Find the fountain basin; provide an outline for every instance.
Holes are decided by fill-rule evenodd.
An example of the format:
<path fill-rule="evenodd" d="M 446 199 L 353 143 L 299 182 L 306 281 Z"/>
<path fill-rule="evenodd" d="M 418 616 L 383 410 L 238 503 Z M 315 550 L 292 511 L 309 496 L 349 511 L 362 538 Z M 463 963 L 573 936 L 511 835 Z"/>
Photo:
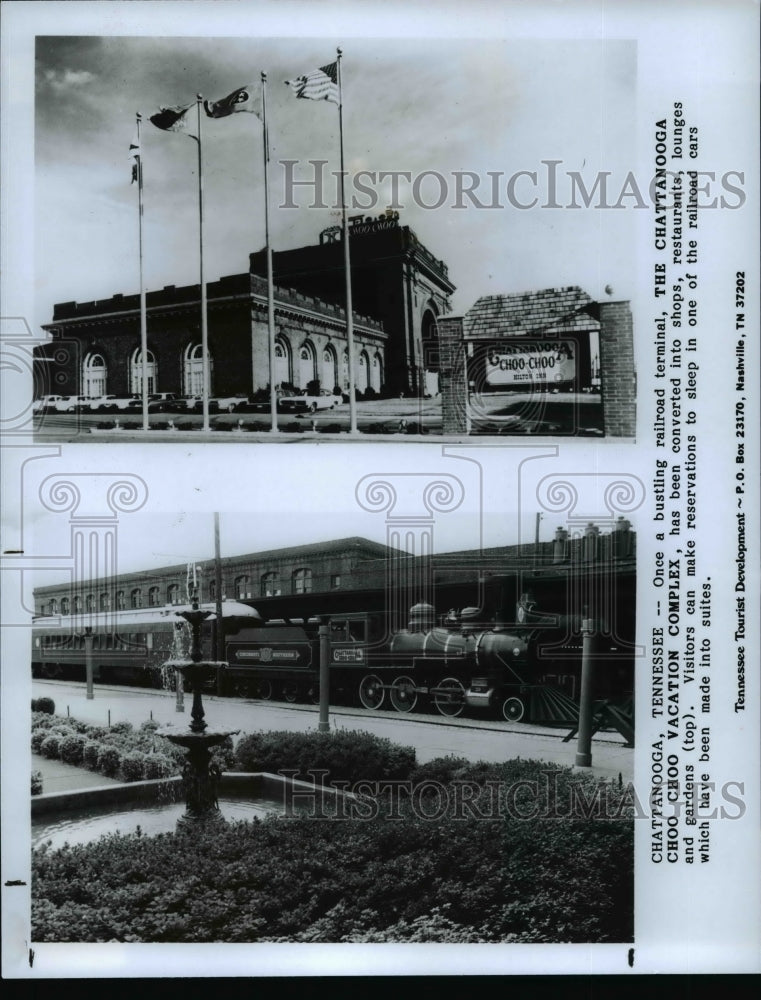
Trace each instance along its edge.
<path fill-rule="evenodd" d="M 73 792 L 43 794 L 32 799 L 32 842 L 35 847 L 51 839 L 55 848 L 65 841 L 72 844 L 89 842 L 106 833 L 134 833 L 139 824 L 144 835 L 174 831 L 185 809 L 182 777 L 175 777 L 91 788 Z M 343 814 L 342 799 L 355 799 L 351 793 L 265 772 L 248 773 L 224 772 L 219 785 L 219 803 L 223 817 L 230 820 L 261 818 L 271 815 L 286 817 L 310 815 L 326 818 Z"/>

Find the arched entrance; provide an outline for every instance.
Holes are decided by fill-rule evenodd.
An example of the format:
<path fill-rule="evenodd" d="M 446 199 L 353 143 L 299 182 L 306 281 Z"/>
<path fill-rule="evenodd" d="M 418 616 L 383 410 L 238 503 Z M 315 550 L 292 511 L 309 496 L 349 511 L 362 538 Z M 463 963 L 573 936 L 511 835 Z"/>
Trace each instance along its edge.
<path fill-rule="evenodd" d="M 338 383 L 337 360 L 334 350 L 330 345 L 323 350 L 322 359 L 322 367 L 321 388 L 331 392 Z"/>
<path fill-rule="evenodd" d="M 104 358 L 99 354 L 90 353 L 86 356 L 83 363 L 82 380 L 82 394 L 89 398 L 95 398 L 106 394 L 107 370 Z"/>
<path fill-rule="evenodd" d="M 284 383 L 292 384 L 290 346 L 286 338 L 281 336 L 276 339 L 275 348 L 275 387 L 281 386 Z"/>
<path fill-rule="evenodd" d="M 376 393 L 380 393 L 382 388 L 383 380 L 383 364 L 382 359 L 379 353 L 377 353 L 373 356 L 372 363 L 371 374 L 370 378 L 372 387 Z"/>
<path fill-rule="evenodd" d="M 311 342 L 307 341 L 299 348 L 299 387 L 303 390 L 308 388 L 310 382 L 314 382 L 317 378 L 316 365 L 316 359 L 314 347 Z"/>
<path fill-rule="evenodd" d="M 362 351 L 359 356 L 359 360 L 357 380 L 357 391 L 365 392 L 370 385 L 370 365 L 369 358 L 366 352 Z"/>
<path fill-rule="evenodd" d="M 423 383 L 422 388 L 425 395 L 434 396 L 438 394 L 439 388 L 439 372 L 440 364 L 437 319 L 437 314 L 433 307 L 429 306 L 423 314 L 421 329 L 422 347 L 423 354 L 422 359 Z"/>
<path fill-rule="evenodd" d="M 130 393 L 142 396 L 143 369 L 142 358 L 142 350 L 139 348 L 132 353 L 130 361 Z M 149 394 L 157 391 L 157 368 L 155 358 L 152 352 L 148 349 L 146 370 L 147 378 L 147 391 Z"/>

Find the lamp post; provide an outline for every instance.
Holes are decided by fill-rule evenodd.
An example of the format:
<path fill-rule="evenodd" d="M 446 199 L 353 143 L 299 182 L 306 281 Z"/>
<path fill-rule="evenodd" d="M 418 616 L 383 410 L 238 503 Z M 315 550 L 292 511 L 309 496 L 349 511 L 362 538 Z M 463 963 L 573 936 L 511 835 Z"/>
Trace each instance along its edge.
<path fill-rule="evenodd" d="M 92 626 L 85 626 L 84 633 L 85 656 L 86 678 L 86 698 L 91 701 L 94 697 L 93 682 L 93 660 L 92 656 L 93 646 Z"/>

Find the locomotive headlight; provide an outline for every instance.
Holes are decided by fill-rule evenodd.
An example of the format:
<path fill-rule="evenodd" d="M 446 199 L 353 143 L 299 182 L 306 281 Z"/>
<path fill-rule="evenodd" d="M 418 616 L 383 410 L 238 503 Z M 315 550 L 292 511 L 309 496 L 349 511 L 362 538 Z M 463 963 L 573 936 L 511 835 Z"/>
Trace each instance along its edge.
<path fill-rule="evenodd" d="M 516 656 L 520 655 L 521 649 L 520 651 L 520 647 L 514 647 L 513 650 L 513 655 Z"/>

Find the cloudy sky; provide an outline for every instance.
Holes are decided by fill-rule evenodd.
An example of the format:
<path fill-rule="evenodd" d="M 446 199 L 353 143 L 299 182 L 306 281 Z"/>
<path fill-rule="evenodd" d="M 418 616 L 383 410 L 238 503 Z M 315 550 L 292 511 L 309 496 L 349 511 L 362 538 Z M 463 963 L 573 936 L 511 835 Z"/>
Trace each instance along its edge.
<path fill-rule="evenodd" d="M 138 291 L 136 185 L 131 185 L 128 153 L 137 110 L 144 115 L 145 269 L 147 288 L 194 283 L 198 276 L 196 147 L 186 136 L 162 132 L 146 121 L 162 105 L 188 104 L 198 92 L 215 101 L 267 71 L 273 217 L 274 250 L 315 243 L 320 230 L 339 221 L 335 208 L 308 208 L 308 190 L 297 193 L 298 209 L 284 209 L 284 159 L 298 160 L 297 177 L 311 177 L 310 159 L 329 160 L 326 172 L 338 168 L 338 117 L 335 105 L 295 99 L 283 81 L 333 61 L 337 42 L 343 47 L 346 170 L 439 172 L 445 185 L 430 176 L 419 187 L 420 200 L 433 204 L 444 191 L 446 202 L 438 210 L 415 206 L 410 185 L 400 182 L 401 218 L 436 256 L 446 261 L 456 286 L 455 309 L 463 312 L 481 295 L 577 283 L 597 297 L 611 284 L 618 299 L 633 296 L 633 212 L 540 207 L 548 201 L 546 160 L 559 160 L 557 202 L 566 206 L 571 196 L 567 172 L 579 171 L 590 189 L 598 170 L 610 171 L 615 198 L 633 162 L 637 44 L 628 41 L 540 40 L 195 38 L 38 36 L 36 44 L 35 209 L 36 323 L 49 322 L 54 302 L 89 299 Z M 255 115 L 239 114 L 220 120 L 203 119 L 206 278 L 245 271 L 248 253 L 264 246 L 262 130 Z M 492 202 L 490 171 L 498 174 L 500 208 L 457 207 L 456 171 L 473 171 L 480 180 L 476 193 L 483 204 Z M 526 176 L 516 182 L 514 195 L 524 203 L 539 195 L 539 205 L 529 211 L 509 206 L 506 181 L 520 171 L 537 171 L 536 189 Z M 378 198 L 377 215 L 389 204 L 389 183 L 370 184 Z M 331 204 L 332 185 L 326 186 L 325 202 Z"/>

